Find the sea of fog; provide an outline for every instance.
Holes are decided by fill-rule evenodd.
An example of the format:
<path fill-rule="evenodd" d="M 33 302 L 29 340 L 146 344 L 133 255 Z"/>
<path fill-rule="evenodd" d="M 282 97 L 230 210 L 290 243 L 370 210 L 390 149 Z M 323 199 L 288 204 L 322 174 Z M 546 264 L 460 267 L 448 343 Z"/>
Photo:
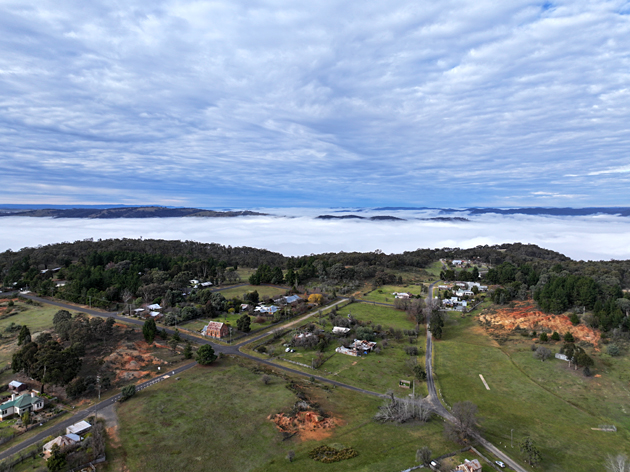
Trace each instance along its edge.
<path fill-rule="evenodd" d="M 373 251 L 379 249 L 388 254 L 424 248 L 457 247 L 464 248 L 514 242 L 531 243 L 560 252 L 576 260 L 630 259 L 630 218 L 600 215 L 584 217 L 504 216 L 493 214 L 472 217 L 465 215 L 470 221 L 439 221 L 418 219 L 439 216 L 435 211 L 382 211 L 319 209 L 266 209 L 272 216 L 220 218 L 81 219 L 64 219 L 21 217 L 0 217 L 0 251 L 83 239 L 134 238 L 180 240 L 189 240 L 235 246 L 249 246 L 268 249 L 287 255 L 301 255 L 326 252 Z M 403 221 L 342 220 L 321 220 L 314 217 L 323 214 L 335 215 L 354 214 L 368 217 L 374 214 L 385 214 L 407 219 Z"/>

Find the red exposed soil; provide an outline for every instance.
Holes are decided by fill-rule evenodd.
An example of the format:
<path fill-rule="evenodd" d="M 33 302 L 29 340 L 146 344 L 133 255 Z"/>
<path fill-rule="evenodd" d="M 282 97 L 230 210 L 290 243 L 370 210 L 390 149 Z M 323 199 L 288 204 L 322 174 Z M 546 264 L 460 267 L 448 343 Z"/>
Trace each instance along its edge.
<path fill-rule="evenodd" d="M 147 343 L 143 341 L 138 341 L 134 343 L 127 341 L 121 341 L 113 353 L 104 358 L 105 363 L 109 370 L 116 372 L 116 377 L 115 382 L 123 381 L 127 381 L 144 377 L 151 372 L 142 369 L 152 365 L 162 365 L 168 363 L 152 355 L 149 351 L 149 347 Z M 155 346 L 160 347 L 165 347 L 156 343 Z"/>
<path fill-rule="evenodd" d="M 332 435 L 332 429 L 340 422 L 332 417 L 325 418 L 312 411 L 301 411 L 292 416 L 287 416 L 283 413 L 268 416 L 268 419 L 274 422 L 279 430 L 284 433 L 292 434 L 297 433 L 303 441 L 310 440 L 322 440 Z"/>
<path fill-rule="evenodd" d="M 600 340 L 600 334 L 595 330 L 582 324 L 575 326 L 571 323 L 568 316 L 564 315 L 556 315 L 546 314 L 535 309 L 534 305 L 529 301 L 515 303 L 515 308 L 503 308 L 485 312 L 478 316 L 481 322 L 488 323 L 494 328 L 500 328 L 511 331 L 517 328 L 540 331 L 542 327 L 557 332 L 562 336 L 565 332 L 570 332 L 577 340 L 590 342 L 594 345 L 598 344 Z"/>
<path fill-rule="evenodd" d="M 14 309 L 14 307 L 5 306 L 1 306 L 3 307 L 0 307 L 0 318 L 6 314 L 8 312 Z M 12 298 L 14 299 L 10 299 L 2 300 L 7 302 L 12 301 L 16 304 L 19 300 L 16 298 Z"/>

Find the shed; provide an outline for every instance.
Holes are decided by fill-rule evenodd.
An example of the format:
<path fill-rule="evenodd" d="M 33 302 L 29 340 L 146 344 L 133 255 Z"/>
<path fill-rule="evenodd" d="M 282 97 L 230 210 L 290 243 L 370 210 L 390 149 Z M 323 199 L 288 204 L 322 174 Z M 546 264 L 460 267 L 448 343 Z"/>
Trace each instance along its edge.
<path fill-rule="evenodd" d="M 18 381 L 14 380 L 10 382 L 9 381 L 8 387 L 9 385 L 9 389 L 15 392 L 19 392 L 27 389 L 27 385 Z"/>
<path fill-rule="evenodd" d="M 69 435 L 73 434 L 76 435 L 82 435 L 91 429 L 91 424 L 84 420 L 67 427 L 66 430 L 66 434 Z"/>

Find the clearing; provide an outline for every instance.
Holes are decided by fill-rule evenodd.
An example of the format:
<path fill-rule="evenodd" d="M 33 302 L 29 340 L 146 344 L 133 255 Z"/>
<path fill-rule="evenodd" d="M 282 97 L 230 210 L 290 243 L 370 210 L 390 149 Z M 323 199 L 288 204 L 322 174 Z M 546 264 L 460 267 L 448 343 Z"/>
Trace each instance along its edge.
<path fill-rule="evenodd" d="M 434 365 L 438 386 L 447 404 L 468 400 L 478 405 L 485 436 L 498 447 L 510 446 L 510 434 L 512 429 L 515 447 L 510 453 L 515 459 L 520 458 L 517 445 L 525 436 L 531 436 L 544 458 L 537 470 L 560 472 L 567 470 L 584 471 L 601 470 L 607 453 L 629 453 L 628 414 L 621 411 L 630 412 L 630 397 L 627 386 L 627 373 L 625 383 L 601 368 L 603 361 L 616 364 L 615 375 L 623 375 L 622 367 L 628 367 L 627 360 L 599 357 L 589 351 L 596 361 L 595 370 L 600 377 L 585 378 L 580 371 L 569 370 L 567 363 L 553 358 L 543 363 L 533 358 L 531 348 L 532 341 L 515 333 L 509 337 L 501 336 L 499 345 L 477 322 L 474 315 L 463 316 L 451 312 L 447 317 L 443 339 L 434 342 Z M 601 424 L 625 425 L 616 433 L 598 432 L 590 429 Z M 492 389 L 488 392 L 477 375 L 482 372 Z M 554 353 L 562 344 L 547 343 Z"/>
<path fill-rule="evenodd" d="M 144 390 L 118 407 L 122 448 L 113 450 L 115 462 L 125 458 L 129 470 L 158 472 L 174 470 L 199 471 L 277 471 L 298 470 L 304 472 L 325 470 L 333 472 L 342 471 L 390 472 L 414 466 L 416 450 L 425 445 L 432 449 L 435 457 L 460 448 L 443 438 L 441 419 L 424 424 L 380 424 L 371 420 L 382 400 L 343 389 L 310 383 L 304 379 L 296 379 L 267 371 L 272 380 L 266 385 L 260 380 L 263 373 L 255 363 L 236 358 L 224 358 L 210 366 L 193 368 L 180 375 L 180 380 L 170 379 Z M 349 460 L 325 465 L 308 458 L 309 451 L 322 445 L 353 447 L 360 455 Z M 295 460 L 290 464 L 285 457 L 290 450 L 295 451 Z M 310 406 L 306 411 L 298 404 L 305 400 Z M 278 422 L 289 428 L 283 432 L 277 427 Z"/>

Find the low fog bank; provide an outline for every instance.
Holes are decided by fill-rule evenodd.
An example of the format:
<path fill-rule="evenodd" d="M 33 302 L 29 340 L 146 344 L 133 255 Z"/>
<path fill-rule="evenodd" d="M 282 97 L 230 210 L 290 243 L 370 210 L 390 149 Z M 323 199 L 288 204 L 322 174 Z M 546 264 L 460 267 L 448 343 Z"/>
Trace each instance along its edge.
<path fill-rule="evenodd" d="M 387 253 L 398 253 L 420 248 L 457 247 L 464 248 L 513 242 L 530 243 L 562 253 L 574 259 L 591 260 L 630 259 L 630 219 L 606 216 L 556 218 L 548 217 L 483 215 L 468 222 L 411 221 L 319 220 L 308 217 L 169 218 L 133 219 L 65 219 L 14 217 L 0 218 L 0 251 L 84 239 L 135 238 L 181 240 L 189 240 L 235 246 L 249 246 L 263 248 L 293 256 L 326 252 L 372 251 L 379 249 Z"/>

